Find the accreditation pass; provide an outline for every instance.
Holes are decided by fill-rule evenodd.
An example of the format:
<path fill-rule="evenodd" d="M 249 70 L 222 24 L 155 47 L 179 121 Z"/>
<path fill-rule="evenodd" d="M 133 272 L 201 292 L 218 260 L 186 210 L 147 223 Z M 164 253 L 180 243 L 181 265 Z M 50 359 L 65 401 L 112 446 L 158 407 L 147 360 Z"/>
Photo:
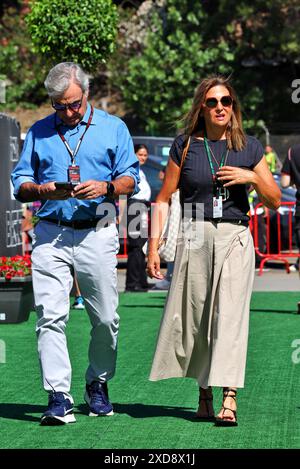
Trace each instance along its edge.
<path fill-rule="evenodd" d="M 223 212 L 222 202 L 222 197 L 220 196 L 218 197 L 213 197 L 213 218 L 222 218 Z"/>

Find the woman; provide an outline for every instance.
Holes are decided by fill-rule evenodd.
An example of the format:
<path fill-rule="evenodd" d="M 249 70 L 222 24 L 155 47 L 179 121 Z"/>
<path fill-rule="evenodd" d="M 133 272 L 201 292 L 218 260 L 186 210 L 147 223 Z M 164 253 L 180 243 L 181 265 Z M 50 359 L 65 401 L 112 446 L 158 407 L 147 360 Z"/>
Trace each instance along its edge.
<path fill-rule="evenodd" d="M 147 281 L 145 255 L 142 248 L 148 238 L 148 210 L 150 206 L 151 192 L 150 186 L 141 167 L 139 171 L 140 180 L 139 187 L 140 191 L 128 200 L 128 213 L 127 217 L 128 227 L 127 232 L 128 236 L 127 241 L 128 255 L 126 277 L 126 292 L 143 292 L 147 291 L 149 286 Z M 140 166 L 144 165 L 148 157 L 148 148 L 143 144 L 137 144 L 134 148 L 135 154 L 139 160 Z M 140 220 L 136 226 L 135 220 Z M 121 212 L 125 208 L 121 207 Z"/>
<path fill-rule="evenodd" d="M 178 239 L 173 277 L 168 295 L 150 376 L 150 381 L 174 377 L 191 377 L 197 379 L 199 386 L 199 406 L 196 416 L 201 419 L 214 419 L 212 386 L 223 387 L 223 401 L 221 409 L 216 418 L 216 425 L 237 425 L 236 406 L 237 388 L 243 388 L 246 362 L 250 300 L 254 275 L 254 252 L 252 238 L 248 225 L 248 202 L 246 185 L 252 184 L 265 206 L 276 210 L 280 204 L 280 191 L 274 180 L 263 155 L 264 151 L 261 145 L 255 138 L 245 135 L 242 126 L 240 106 L 236 94 L 228 79 L 216 76 L 203 80 L 197 88 L 191 108 L 185 119 L 185 133 L 174 140 L 171 150 L 163 186 L 156 200 L 157 204 L 154 213 L 147 269 L 150 277 L 162 278 L 157 248 L 166 209 L 171 194 L 179 187 L 183 212 L 184 236 Z M 204 219 L 197 219 L 196 206 L 199 202 L 203 204 Z M 188 144 L 188 150 L 182 168 L 180 168 L 182 153 Z M 193 232 L 204 234 L 192 242 Z M 192 213 L 185 211 L 187 205 L 192 208 Z"/>

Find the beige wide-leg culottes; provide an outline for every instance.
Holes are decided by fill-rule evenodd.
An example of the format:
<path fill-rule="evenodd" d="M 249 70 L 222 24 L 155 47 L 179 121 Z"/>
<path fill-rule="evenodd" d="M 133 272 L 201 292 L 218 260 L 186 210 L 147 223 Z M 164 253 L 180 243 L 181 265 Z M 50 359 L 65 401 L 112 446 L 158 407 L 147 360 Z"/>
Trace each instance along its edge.
<path fill-rule="evenodd" d="M 195 378 L 201 387 L 215 386 L 244 387 L 247 348 L 250 304 L 255 268 L 255 260 L 252 236 L 248 227 L 231 223 L 216 223 L 208 221 L 184 221 L 185 235 L 178 238 L 176 257 L 172 280 L 165 307 L 149 380 L 153 381 L 176 377 L 188 377 Z"/>

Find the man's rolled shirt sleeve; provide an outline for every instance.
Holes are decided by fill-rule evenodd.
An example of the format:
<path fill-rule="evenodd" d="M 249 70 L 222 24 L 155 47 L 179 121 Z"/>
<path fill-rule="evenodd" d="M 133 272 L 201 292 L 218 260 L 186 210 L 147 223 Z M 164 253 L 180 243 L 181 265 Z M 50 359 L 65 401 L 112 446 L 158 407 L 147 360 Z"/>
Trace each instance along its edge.
<path fill-rule="evenodd" d="M 36 175 L 37 162 L 36 161 L 36 156 L 34 152 L 34 145 L 33 132 L 30 130 L 27 135 L 24 144 L 23 149 L 19 161 L 15 167 L 11 175 L 11 180 L 14 187 L 14 197 L 21 202 L 23 202 L 22 198 L 18 195 L 20 187 L 23 183 L 31 182 L 38 184 L 38 181 Z"/>
<path fill-rule="evenodd" d="M 138 183 L 140 182 L 139 173 L 139 161 L 134 152 L 133 142 L 125 123 L 121 122 L 117 132 L 117 149 L 113 166 L 112 173 L 112 180 L 125 176 L 129 176 L 133 178 L 135 183 L 134 191 L 132 195 L 139 192 Z"/>

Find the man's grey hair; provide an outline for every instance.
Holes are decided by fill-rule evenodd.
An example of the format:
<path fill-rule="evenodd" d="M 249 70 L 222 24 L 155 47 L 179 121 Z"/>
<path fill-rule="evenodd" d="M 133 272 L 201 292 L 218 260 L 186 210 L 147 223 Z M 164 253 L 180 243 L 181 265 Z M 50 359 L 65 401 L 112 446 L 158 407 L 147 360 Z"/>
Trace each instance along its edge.
<path fill-rule="evenodd" d="M 69 87 L 71 83 L 75 83 L 79 85 L 83 92 L 83 93 L 87 93 L 89 88 L 89 79 L 88 75 L 84 72 L 80 66 L 72 62 L 62 62 L 53 67 L 49 72 L 45 81 L 44 84 L 48 93 L 49 97 L 55 99 L 60 98 Z"/>

